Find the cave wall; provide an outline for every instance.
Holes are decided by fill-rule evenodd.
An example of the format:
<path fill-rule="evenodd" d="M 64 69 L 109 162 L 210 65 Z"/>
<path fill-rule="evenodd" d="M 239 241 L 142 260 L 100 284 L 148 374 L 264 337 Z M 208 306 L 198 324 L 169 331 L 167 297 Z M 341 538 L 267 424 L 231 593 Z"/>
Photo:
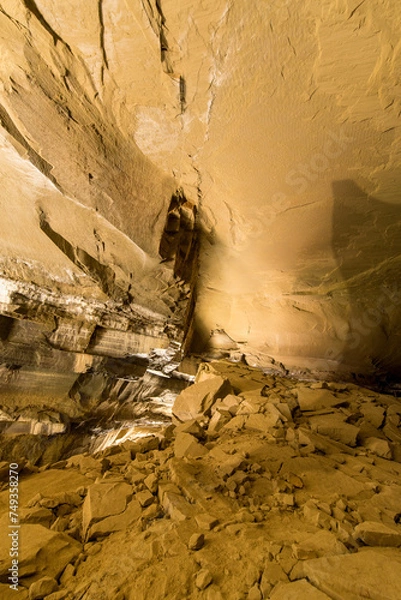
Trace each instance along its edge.
<path fill-rule="evenodd" d="M 399 123 L 400 105 L 400 16 L 395 0 L 372 3 L 290 0 L 248 3 L 223 0 L 201 2 L 97 0 L 56 3 L 51 0 L 2 0 L 0 14 L 2 57 L 0 64 L 1 173 L 2 177 L 1 263 L 4 276 L 69 293 L 79 291 L 85 298 L 133 303 L 157 314 L 161 324 L 173 321 L 181 327 L 186 313 L 176 306 L 188 298 L 188 287 L 180 288 L 170 265 L 177 253 L 189 259 L 191 241 L 180 248 L 173 234 L 177 207 L 171 198 L 181 198 L 192 215 L 189 226 L 184 206 L 177 208 L 184 229 L 192 232 L 196 204 L 201 243 L 192 351 L 207 352 L 211 331 L 224 331 L 238 353 L 244 353 L 251 364 L 265 365 L 275 359 L 289 369 L 381 376 L 396 374 L 401 362 L 399 293 L 400 165 Z M 159 249 L 162 238 L 165 262 L 160 263 Z"/>

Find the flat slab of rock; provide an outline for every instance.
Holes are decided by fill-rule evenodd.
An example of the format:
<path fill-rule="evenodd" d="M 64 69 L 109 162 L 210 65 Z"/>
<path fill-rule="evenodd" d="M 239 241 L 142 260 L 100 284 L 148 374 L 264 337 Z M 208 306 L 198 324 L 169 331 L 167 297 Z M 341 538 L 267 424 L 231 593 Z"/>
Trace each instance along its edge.
<path fill-rule="evenodd" d="M 196 438 L 190 434 L 186 433 L 178 433 L 174 442 L 174 453 L 176 457 L 180 458 L 184 457 L 188 457 L 195 458 L 203 456 L 207 454 L 208 450 L 198 442 Z"/>
<path fill-rule="evenodd" d="M 90 485 L 83 507 L 83 531 L 85 535 L 92 524 L 108 517 L 122 513 L 126 508 L 128 502 L 132 495 L 132 488 L 129 484 L 121 482 L 107 482 Z"/>
<path fill-rule="evenodd" d="M 312 535 L 299 544 L 294 544 L 293 551 L 294 556 L 299 559 L 308 559 L 326 556 L 344 554 L 348 553 L 347 549 L 336 537 L 331 531 L 323 530 Z"/>
<path fill-rule="evenodd" d="M 367 597 L 371 600 L 399 600 L 401 596 L 401 553 L 398 549 L 386 548 L 370 548 L 357 553 L 333 557 L 322 558 L 306 561 L 303 566 L 304 575 L 318 588 L 333 598 L 340 600 L 360 600 Z"/>
<path fill-rule="evenodd" d="M 322 415 L 311 417 L 310 420 L 311 429 L 322 435 L 324 435 L 343 444 L 351 446 L 356 446 L 357 438 L 359 432 L 359 428 L 353 425 L 346 423 L 343 416 L 339 414 L 328 414 L 326 415 Z"/>
<path fill-rule="evenodd" d="M 201 382 L 193 385 L 182 391 L 176 399 L 173 408 L 172 413 L 178 420 L 182 422 L 194 419 L 198 419 L 205 415 L 209 416 L 211 408 L 218 398 L 222 398 L 231 393 L 232 389 L 228 380 L 219 376 L 212 376 Z"/>
<path fill-rule="evenodd" d="M 22 524 L 19 530 L 19 576 L 30 583 L 46 576 L 57 579 L 68 563 L 75 559 L 82 550 L 82 545 L 66 534 L 52 531 L 40 525 Z M 10 546 L 10 538 L 2 535 L 2 542 L 0 546 L 0 581 L 6 583 L 11 560 L 9 556 Z"/>
<path fill-rule="evenodd" d="M 269 414 L 261 414 L 250 414 L 247 420 L 245 425 L 246 429 L 257 431 L 263 433 L 269 432 L 272 428 L 276 426 L 280 420 L 279 415 Z"/>
<path fill-rule="evenodd" d="M 272 600 L 331 600 L 331 598 L 324 593 L 313 586 L 304 579 L 290 583 L 278 584 L 269 597 Z"/>
<path fill-rule="evenodd" d="M 333 393 L 326 389 L 320 389 L 300 388 L 297 392 L 299 408 L 303 411 L 312 411 L 334 407 L 335 406 L 341 404 L 341 399 L 337 398 Z"/>
<path fill-rule="evenodd" d="M 354 538 L 359 539 L 369 546 L 394 547 L 401 547 L 401 525 L 399 528 L 386 526 L 382 523 L 371 521 L 366 521 L 356 526 L 354 532 Z"/>
<path fill-rule="evenodd" d="M 88 539 L 92 539 L 108 535 L 117 531 L 128 529 L 138 521 L 142 514 L 142 509 L 139 503 L 135 498 L 128 505 L 126 509 L 120 514 L 108 517 L 92 525 L 89 530 Z"/>

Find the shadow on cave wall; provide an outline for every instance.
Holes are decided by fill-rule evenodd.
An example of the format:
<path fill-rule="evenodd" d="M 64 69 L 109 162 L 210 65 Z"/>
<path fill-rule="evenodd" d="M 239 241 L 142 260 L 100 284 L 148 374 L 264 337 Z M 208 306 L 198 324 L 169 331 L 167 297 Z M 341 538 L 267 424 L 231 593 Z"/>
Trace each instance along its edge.
<path fill-rule="evenodd" d="M 374 384 L 388 384 L 400 379 L 401 365 L 401 199 L 399 204 L 390 204 L 368 195 L 352 180 L 343 180 L 332 183 L 334 200 L 333 217 L 333 251 L 343 280 L 346 286 L 345 296 L 334 299 L 345 304 L 346 319 L 349 325 L 348 331 L 341 336 L 343 347 L 341 351 L 328 350 L 328 356 L 339 362 L 339 370 L 354 374 L 359 381 Z"/>

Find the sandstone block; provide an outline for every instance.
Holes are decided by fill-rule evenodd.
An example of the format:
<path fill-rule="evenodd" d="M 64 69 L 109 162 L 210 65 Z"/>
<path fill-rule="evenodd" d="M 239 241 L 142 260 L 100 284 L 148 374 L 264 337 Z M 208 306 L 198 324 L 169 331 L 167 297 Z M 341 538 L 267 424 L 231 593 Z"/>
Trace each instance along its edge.
<path fill-rule="evenodd" d="M 337 398 L 333 393 L 326 389 L 321 389 L 299 388 L 297 391 L 297 397 L 299 406 L 302 411 L 312 411 L 334 407 L 341 404 L 341 399 Z"/>
<path fill-rule="evenodd" d="M 247 600 L 262 600 L 263 596 L 262 597 L 262 593 L 258 585 L 256 584 L 250 588 L 250 589 L 248 593 Z"/>
<path fill-rule="evenodd" d="M 187 519 L 192 517 L 194 512 L 192 507 L 185 499 L 182 495 L 174 492 L 166 491 L 163 495 L 162 505 L 164 509 L 172 521 L 183 521 Z"/>
<path fill-rule="evenodd" d="M 176 436 L 179 433 L 187 433 L 192 435 L 198 439 L 204 438 L 204 430 L 201 426 L 197 420 L 193 419 L 192 420 L 181 423 L 175 427 L 175 431 L 174 432 Z"/>
<path fill-rule="evenodd" d="M 260 587 L 265 597 L 267 597 L 273 587 L 279 582 L 288 582 L 288 577 L 281 566 L 275 562 L 269 562 L 265 564 L 264 570 L 262 576 Z"/>
<path fill-rule="evenodd" d="M 363 541 L 366 545 L 371 546 L 400 547 L 401 545 L 401 527 L 393 526 L 395 527 L 390 527 L 382 523 L 371 521 L 365 521 L 356 526 L 354 532 L 354 538 Z"/>
<path fill-rule="evenodd" d="M 323 590 L 332 598 L 343 598 L 349 600 L 359 600 L 363 598 L 394 600 L 401 598 L 401 554 L 398 549 L 388 548 L 370 548 L 352 554 L 314 559 L 304 563 L 304 573 L 311 583 Z"/>
<path fill-rule="evenodd" d="M 353 425 L 346 423 L 343 416 L 339 414 L 328 414 L 326 415 L 322 415 L 311 417 L 310 420 L 311 428 L 319 433 L 339 442 L 346 445 L 352 446 L 356 445 L 359 428 Z"/>
<path fill-rule="evenodd" d="M 218 519 L 213 516 L 209 514 L 200 514 L 195 517 L 195 519 L 200 529 L 211 530 L 218 525 L 219 521 Z"/>
<path fill-rule="evenodd" d="M 392 458 L 392 453 L 391 448 L 388 441 L 384 439 L 382 439 L 375 437 L 370 437 L 363 441 L 363 446 L 374 454 L 383 458 L 390 459 Z"/>
<path fill-rule="evenodd" d="M 143 514 L 142 507 L 136 499 L 132 499 L 128 504 L 126 508 L 122 513 L 105 518 L 98 522 L 93 523 L 88 532 L 88 539 L 94 539 L 105 536 L 118 531 L 127 530 L 136 524 Z"/>
<path fill-rule="evenodd" d="M 144 483 L 145 485 L 152 494 L 154 494 L 157 492 L 158 482 L 158 478 L 156 474 L 155 473 L 151 473 L 144 479 Z"/>
<path fill-rule="evenodd" d="M 24 577 L 29 584 L 46 576 L 57 579 L 68 563 L 74 560 L 81 551 L 82 547 L 80 543 L 64 533 L 54 532 L 40 525 L 22 524 L 19 530 L 21 541 L 19 559 L 19 576 Z M 9 538 L 6 538 L 0 547 L 0 581 L 6 582 L 10 565 L 9 548 Z"/>
<path fill-rule="evenodd" d="M 235 416 L 239 410 L 241 406 L 242 402 L 240 397 L 236 396 L 233 394 L 229 394 L 221 399 L 217 401 L 214 405 L 212 409 L 212 414 L 215 410 L 223 414 L 229 416 Z"/>
<path fill-rule="evenodd" d="M 31 584 L 29 591 L 29 600 L 40 600 L 56 591 L 58 587 L 57 581 L 50 577 L 46 576 Z"/>
<path fill-rule="evenodd" d="M 176 437 L 174 443 L 174 453 L 177 458 L 187 457 L 192 458 L 198 458 L 203 456 L 207 454 L 208 450 L 203 446 L 199 443 L 195 437 L 187 433 L 179 433 Z"/>
<path fill-rule="evenodd" d="M 200 533 L 194 533 L 190 538 L 188 544 L 188 548 L 195 551 L 200 550 L 204 545 L 205 539 L 204 534 Z"/>
<path fill-rule="evenodd" d="M 322 530 L 312 535 L 300 543 L 293 545 L 293 553 L 295 558 L 302 560 L 316 558 L 324 556 L 329 556 L 341 554 L 346 554 L 348 551 L 346 547 L 340 542 L 332 532 L 326 530 Z"/>
<path fill-rule="evenodd" d="M 128 483 L 115 482 L 94 484 L 90 486 L 83 507 L 83 531 L 85 536 L 92 524 L 106 518 L 123 512 L 132 496 L 132 488 Z"/>
<path fill-rule="evenodd" d="M 376 428 L 380 428 L 383 423 L 385 411 L 381 406 L 376 405 L 372 402 L 364 402 L 360 408 L 361 413 L 363 414 L 366 420 Z"/>
<path fill-rule="evenodd" d="M 267 433 L 279 423 L 280 417 L 276 414 L 250 414 L 246 422 L 245 427 L 247 429 L 257 431 L 263 433 Z"/>
<path fill-rule="evenodd" d="M 173 408 L 173 415 L 181 422 L 200 418 L 205 415 L 209 417 L 211 408 L 218 398 L 222 398 L 232 392 L 231 386 L 227 379 L 219 376 L 213 376 L 199 383 L 196 383 L 183 391 L 176 399 Z"/>
<path fill-rule="evenodd" d="M 196 587 L 200 590 L 204 590 L 205 589 L 212 583 L 213 579 L 212 575 L 211 574 L 208 569 L 201 569 L 196 576 L 195 583 Z"/>
<path fill-rule="evenodd" d="M 136 498 L 141 506 L 144 508 L 148 506 L 153 503 L 155 499 L 152 493 L 148 490 L 144 490 L 144 491 L 139 492 L 136 494 Z"/>
<path fill-rule="evenodd" d="M 209 422 L 207 432 L 209 435 L 213 434 L 218 433 L 231 417 L 224 415 L 218 411 L 216 411 L 211 418 Z"/>

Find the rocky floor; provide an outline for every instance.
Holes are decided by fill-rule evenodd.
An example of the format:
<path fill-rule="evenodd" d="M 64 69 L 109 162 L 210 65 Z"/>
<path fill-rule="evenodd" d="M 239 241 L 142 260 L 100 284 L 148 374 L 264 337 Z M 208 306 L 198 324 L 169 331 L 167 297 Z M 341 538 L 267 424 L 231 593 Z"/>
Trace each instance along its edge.
<path fill-rule="evenodd" d="M 0 597 L 39 600 L 193 600 L 361 600 L 399 600 L 401 596 L 401 401 L 351 384 L 302 382 L 270 375 L 244 365 L 219 361 L 201 366 L 195 383 L 179 394 L 173 408 L 173 422 L 162 433 L 111 447 L 95 455 L 80 455 L 39 468 L 27 464 L 19 473 L 19 592 L 9 589 L 10 558 L 8 464 L 2 463 L 0 571 Z"/>

